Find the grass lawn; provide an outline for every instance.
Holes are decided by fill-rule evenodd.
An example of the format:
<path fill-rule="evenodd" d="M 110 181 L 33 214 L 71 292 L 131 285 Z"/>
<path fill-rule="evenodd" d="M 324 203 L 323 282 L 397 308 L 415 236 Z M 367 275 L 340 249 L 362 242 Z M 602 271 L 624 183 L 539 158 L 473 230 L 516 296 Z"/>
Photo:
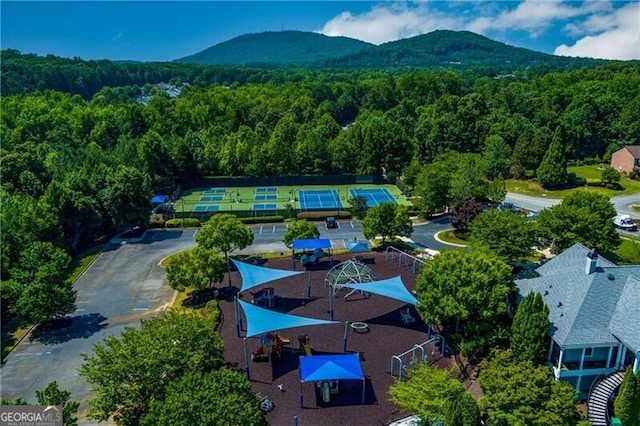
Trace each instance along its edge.
<path fill-rule="evenodd" d="M 530 180 L 517 180 L 511 179 L 506 181 L 507 191 L 526 195 L 539 196 L 562 199 L 571 193 L 580 190 L 584 190 L 586 187 L 578 187 L 569 189 L 555 190 L 553 191 L 542 188 L 537 182 Z M 622 190 L 613 190 L 602 187 L 588 186 L 587 190 L 605 195 L 608 197 L 619 195 L 627 195 L 636 193 L 640 193 L 640 181 L 632 180 L 625 177 L 621 177 L 620 183 L 623 188 Z M 569 173 L 575 173 L 577 177 L 583 178 L 590 182 L 600 182 L 601 172 L 596 165 L 568 167 Z"/>
<path fill-rule="evenodd" d="M 448 243 L 463 246 L 467 246 L 469 245 L 468 241 L 459 238 L 455 236 L 453 229 L 449 230 L 442 231 L 436 234 L 437 238 L 446 243 Z"/>
<path fill-rule="evenodd" d="M 624 237 L 620 246 L 614 253 L 619 257 L 617 263 L 623 265 L 640 265 L 640 238 L 636 237 Z"/>

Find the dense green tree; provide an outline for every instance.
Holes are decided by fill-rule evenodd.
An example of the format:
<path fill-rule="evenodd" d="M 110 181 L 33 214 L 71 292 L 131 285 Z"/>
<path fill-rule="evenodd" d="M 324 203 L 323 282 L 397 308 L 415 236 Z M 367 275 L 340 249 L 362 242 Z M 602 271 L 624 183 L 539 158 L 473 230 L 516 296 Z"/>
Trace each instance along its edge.
<path fill-rule="evenodd" d="M 481 400 L 481 404 L 487 411 L 492 425 L 502 426 L 519 425 L 572 425 L 577 423 L 580 417 L 575 404 L 575 392 L 571 385 L 565 382 L 555 380 L 551 371 L 547 366 L 535 366 L 529 361 L 515 362 L 509 358 L 508 353 L 504 352 L 495 356 L 489 361 L 483 363 L 479 379 L 485 397 Z"/>
<path fill-rule="evenodd" d="M 451 171 L 446 165 L 440 162 L 436 162 L 424 167 L 418 175 L 414 192 L 415 200 L 425 217 L 447 209 L 450 203 L 450 181 Z"/>
<path fill-rule="evenodd" d="M 488 185 L 482 159 L 479 154 L 469 154 L 449 153 L 441 159 L 452 172 L 450 179 L 449 199 L 450 207 L 460 200 L 467 199 L 481 200 L 486 198 Z"/>
<path fill-rule="evenodd" d="M 514 286 L 511 268 L 501 259 L 492 253 L 475 250 L 469 251 L 449 250 L 443 252 L 421 271 L 416 280 L 416 296 L 420 302 L 416 307 L 424 321 L 429 324 L 446 324 L 455 321 L 457 330 L 459 321 L 478 322 L 490 322 L 507 312 L 507 299 Z"/>
<path fill-rule="evenodd" d="M 388 237 L 399 236 L 408 237 L 412 234 L 413 230 L 412 222 L 410 218 L 407 206 L 397 205 L 397 204 L 385 202 L 377 205 L 368 209 L 366 215 L 362 221 L 362 233 L 368 239 L 372 239 L 379 235 L 382 239 L 383 246 Z"/>
<path fill-rule="evenodd" d="M 320 231 L 315 223 L 308 222 L 305 220 L 297 220 L 290 223 L 285 232 L 283 238 L 283 242 L 287 247 L 291 247 L 294 240 L 299 239 L 315 239 L 320 237 Z"/>
<path fill-rule="evenodd" d="M 601 173 L 601 182 L 606 185 L 608 184 L 610 185 L 614 185 L 620 182 L 620 174 L 615 170 L 611 167 L 604 167 Z"/>
<path fill-rule="evenodd" d="M 228 270 L 230 270 L 229 259 L 229 254 L 237 249 L 241 250 L 248 246 L 253 242 L 254 236 L 252 230 L 241 222 L 238 218 L 231 214 L 215 214 L 202 226 L 201 230 L 197 233 L 195 238 L 198 245 L 208 250 L 216 249 L 224 254 Z M 229 284 L 231 287 L 231 278 L 229 273 Z"/>
<path fill-rule="evenodd" d="M 508 177 L 511 164 L 510 158 L 511 154 L 511 148 L 506 143 L 502 137 L 497 135 L 490 135 L 485 141 L 482 153 L 482 157 L 485 164 L 486 175 L 491 181 L 501 176 L 504 177 Z"/>
<path fill-rule="evenodd" d="M 445 426 L 478 426 L 480 423 L 480 411 L 477 403 L 469 391 L 465 391 L 459 393 L 455 399 L 454 398 L 448 406 L 445 419 Z"/>
<path fill-rule="evenodd" d="M 182 291 L 187 288 L 193 288 L 197 291 L 203 291 L 207 286 L 211 287 L 215 283 L 223 282 L 225 267 L 225 261 L 217 250 L 211 250 L 198 246 L 193 249 L 178 253 L 172 257 L 166 267 L 167 279 L 170 286 L 177 291 Z"/>
<path fill-rule="evenodd" d="M 510 349 L 514 360 L 518 362 L 523 361 L 529 361 L 536 365 L 542 365 L 545 363 L 550 341 L 550 333 L 549 310 L 539 293 L 530 293 L 521 300 L 516 311 L 511 328 L 511 340 Z"/>
<path fill-rule="evenodd" d="M 483 212 L 483 206 L 478 202 L 471 199 L 463 199 L 455 204 L 455 205 L 451 210 L 451 223 L 457 231 L 466 232 L 470 223 L 481 213 Z"/>
<path fill-rule="evenodd" d="M 267 424 L 259 407 L 259 401 L 257 396 L 253 391 L 245 374 L 232 370 L 226 366 L 221 369 L 207 373 L 188 371 L 182 376 L 171 381 L 167 385 L 163 399 L 155 399 L 150 402 L 148 412 L 141 420 L 140 425 L 172 425 L 176 426 L 209 425 L 214 426 L 239 425 L 258 426 Z"/>
<path fill-rule="evenodd" d="M 67 279 L 68 269 L 70 258 L 64 251 L 47 242 L 34 242 L 21 252 L 19 264 L 10 271 L 11 279 L 2 283 L 3 298 L 11 302 L 7 309 L 19 315 L 28 322 L 35 323 L 49 320 L 72 313 L 75 309 L 76 293 Z"/>
<path fill-rule="evenodd" d="M 133 167 L 119 166 L 116 170 L 106 176 L 105 182 L 105 186 L 100 192 L 100 198 L 105 208 L 109 213 L 115 227 L 121 229 L 125 227 L 134 225 L 143 226 L 147 224 L 151 209 L 150 199 L 152 195 L 148 177 L 140 170 Z"/>
<path fill-rule="evenodd" d="M 348 202 L 353 210 L 356 217 L 360 218 L 364 218 L 367 212 L 367 199 L 363 196 L 359 195 L 349 199 Z"/>
<path fill-rule="evenodd" d="M 577 191 L 568 196 L 559 204 L 540 212 L 537 222 L 538 233 L 542 238 L 544 244 L 549 244 L 555 253 L 560 253 L 576 243 L 581 243 L 589 248 L 595 248 L 601 252 L 613 252 L 620 244 L 620 238 L 615 229 L 612 219 L 616 212 L 614 207 L 606 196 L 587 191 Z"/>
<path fill-rule="evenodd" d="M 628 366 L 625 371 L 625 374 L 618 394 L 614 401 L 614 415 L 620 419 L 625 426 L 638 426 L 639 422 L 640 408 L 640 381 L 638 375 L 633 373 L 632 367 Z"/>
<path fill-rule="evenodd" d="M 550 145 L 546 152 L 542 161 L 536 172 L 537 180 L 545 187 L 560 187 L 566 183 L 568 179 L 566 153 L 564 142 L 563 142 L 560 128 L 556 128 Z"/>
<path fill-rule="evenodd" d="M 534 224 L 522 215 L 511 211 L 488 210 L 478 215 L 469 225 L 470 233 L 469 240 L 474 247 L 485 247 L 508 262 L 522 261 L 531 255 L 536 241 L 536 237 Z"/>
<path fill-rule="evenodd" d="M 408 381 L 395 381 L 389 389 L 391 400 L 405 411 L 414 413 L 429 424 L 433 421 L 443 421 L 447 414 L 449 404 L 465 391 L 461 383 L 455 379 L 452 371 L 423 363 L 416 363 L 408 372 Z"/>
<path fill-rule="evenodd" d="M 44 390 L 36 390 L 36 397 L 38 405 L 60 405 L 63 409 L 63 426 L 73 426 L 77 425 L 77 419 L 74 415 L 78 410 L 80 403 L 72 400 L 70 392 L 59 389 L 57 382 L 55 381 L 49 383 Z"/>
<path fill-rule="evenodd" d="M 487 187 L 487 197 L 491 202 L 496 203 L 500 203 L 504 202 L 507 193 L 506 184 L 502 177 L 499 177 L 494 180 L 490 182 Z"/>
<path fill-rule="evenodd" d="M 119 337 L 107 336 L 103 342 L 96 345 L 92 354 L 83 354 L 83 364 L 79 371 L 92 386 L 96 395 L 90 402 L 89 418 L 100 421 L 106 421 L 112 418 L 118 425 L 136 425 L 148 411 L 149 405 L 152 401 L 162 399 L 168 383 L 182 376 L 188 371 L 205 373 L 220 367 L 222 360 L 223 344 L 220 336 L 212 331 L 212 325 L 197 315 L 184 312 L 169 311 L 162 316 L 142 321 L 140 328 L 125 327 Z"/>

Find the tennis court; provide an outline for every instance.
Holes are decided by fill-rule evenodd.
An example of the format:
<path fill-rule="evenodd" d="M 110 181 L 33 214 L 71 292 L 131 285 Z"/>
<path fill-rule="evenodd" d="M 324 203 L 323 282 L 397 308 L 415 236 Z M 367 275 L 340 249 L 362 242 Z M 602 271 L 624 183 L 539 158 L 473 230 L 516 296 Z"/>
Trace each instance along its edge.
<path fill-rule="evenodd" d="M 226 194 L 226 188 L 210 188 L 202 191 L 202 194 L 205 195 Z"/>
<path fill-rule="evenodd" d="M 332 209 L 344 209 L 344 208 L 339 198 L 338 191 L 331 189 L 329 190 L 302 190 L 298 192 L 301 209 L 302 211 Z"/>
<path fill-rule="evenodd" d="M 360 196 L 365 198 L 367 202 L 367 206 L 370 207 L 376 206 L 379 204 L 387 202 L 398 204 L 398 202 L 389 192 L 386 188 L 377 188 L 373 189 L 350 189 L 350 193 L 353 198 Z"/>
<path fill-rule="evenodd" d="M 200 202 L 218 202 L 223 201 L 224 197 L 225 196 L 201 196 L 200 198 Z"/>
<path fill-rule="evenodd" d="M 254 196 L 254 201 L 266 201 L 277 200 L 277 195 L 275 194 L 257 194 L 255 195 Z"/>
<path fill-rule="evenodd" d="M 197 212 L 209 212 L 218 211 L 219 207 L 218 205 L 197 205 L 194 207 L 194 211 Z"/>
<path fill-rule="evenodd" d="M 254 191 L 258 194 L 271 193 L 276 193 L 278 192 L 278 188 L 276 187 L 259 187 Z"/>

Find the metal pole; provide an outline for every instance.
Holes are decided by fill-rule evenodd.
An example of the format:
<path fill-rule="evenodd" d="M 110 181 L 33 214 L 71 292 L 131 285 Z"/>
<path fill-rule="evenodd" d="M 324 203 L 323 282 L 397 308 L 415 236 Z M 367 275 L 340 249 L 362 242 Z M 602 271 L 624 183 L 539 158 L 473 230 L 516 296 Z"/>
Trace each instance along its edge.
<path fill-rule="evenodd" d="M 343 352 L 346 352 L 347 344 L 348 323 L 348 321 L 345 321 L 344 335 L 343 342 Z"/>
<path fill-rule="evenodd" d="M 242 337 L 240 335 L 240 325 L 238 307 L 238 302 L 237 297 L 238 296 L 234 297 L 234 308 L 236 324 L 237 334 L 238 337 Z"/>
<path fill-rule="evenodd" d="M 329 285 L 329 308 L 330 318 L 332 322 L 334 320 L 333 309 L 333 285 Z"/>
<path fill-rule="evenodd" d="M 242 340 L 244 340 L 244 346 L 245 366 L 245 370 L 248 380 L 252 380 L 250 378 L 250 370 L 248 358 L 247 338 L 246 337 Z"/>

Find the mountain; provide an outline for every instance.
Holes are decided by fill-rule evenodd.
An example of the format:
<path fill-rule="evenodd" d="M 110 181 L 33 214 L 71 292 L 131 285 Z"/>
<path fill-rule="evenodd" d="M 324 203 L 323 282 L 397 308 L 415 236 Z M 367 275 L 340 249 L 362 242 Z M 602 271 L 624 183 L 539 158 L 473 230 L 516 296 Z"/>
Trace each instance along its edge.
<path fill-rule="evenodd" d="M 300 65 L 348 55 L 375 45 L 346 37 L 331 37 L 311 32 L 293 31 L 283 31 L 281 32 L 267 32 L 243 35 L 215 45 L 193 55 L 178 59 L 177 62 L 210 65 L 234 65 L 238 66 L 257 65 L 277 66 Z"/>
<path fill-rule="evenodd" d="M 305 66 L 339 69 L 442 68 L 460 68 L 474 66 L 492 67 L 500 70 L 519 69 L 534 65 L 546 65 L 562 68 L 577 68 L 587 65 L 596 65 L 607 61 L 585 58 L 562 57 L 508 45 L 468 31 L 439 30 L 430 33 L 382 44 L 378 46 L 345 37 L 330 37 L 319 34 L 299 31 L 268 32 L 244 35 L 216 45 L 194 55 L 179 59 L 178 62 L 189 63 L 244 66 L 251 65 L 276 67 Z"/>

